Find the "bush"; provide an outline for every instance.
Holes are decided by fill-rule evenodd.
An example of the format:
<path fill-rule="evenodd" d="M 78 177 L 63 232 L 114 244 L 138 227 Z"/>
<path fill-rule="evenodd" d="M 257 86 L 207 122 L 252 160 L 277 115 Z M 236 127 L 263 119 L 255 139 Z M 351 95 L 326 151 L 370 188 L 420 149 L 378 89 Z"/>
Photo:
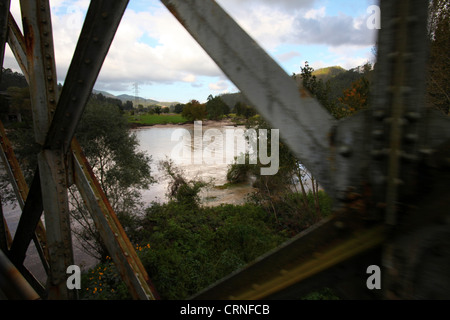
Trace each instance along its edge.
<path fill-rule="evenodd" d="M 125 284 L 122 280 L 115 266 L 110 257 L 107 257 L 107 261 L 99 264 L 82 276 L 82 284 L 80 294 L 80 299 L 99 300 L 129 300 L 131 297 Z"/>
<path fill-rule="evenodd" d="M 152 249 L 145 252 L 141 257 L 142 262 L 148 271 L 157 290 L 163 299 L 185 299 L 239 268 L 245 265 L 286 240 L 272 226 L 272 221 L 265 211 L 258 207 L 250 205 L 239 206 L 225 205 L 213 208 L 193 208 L 182 203 L 172 201 L 167 204 L 155 204 L 147 210 L 147 214 L 142 221 L 144 231 L 139 231 L 140 242 L 148 242 L 152 244 Z"/>

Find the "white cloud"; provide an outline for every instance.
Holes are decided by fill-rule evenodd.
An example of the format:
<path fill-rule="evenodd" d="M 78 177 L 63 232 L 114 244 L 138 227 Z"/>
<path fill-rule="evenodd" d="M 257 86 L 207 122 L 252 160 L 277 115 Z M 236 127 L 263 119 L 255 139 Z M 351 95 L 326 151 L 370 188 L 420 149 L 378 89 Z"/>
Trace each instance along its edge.
<path fill-rule="evenodd" d="M 219 80 L 218 82 L 212 83 L 209 84 L 209 89 L 216 92 L 223 93 L 227 92 L 229 87 L 229 82 L 224 80 Z"/>
<path fill-rule="evenodd" d="M 190 83 L 192 83 L 196 81 L 196 76 L 193 74 L 188 74 L 182 78 L 182 81 Z"/>
<path fill-rule="evenodd" d="M 325 17 L 326 13 L 326 7 L 322 7 L 318 9 L 311 9 L 306 12 L 303 17 L 307 19 L 314 19 L 321 18 Z"/>
<path fill-rule="evenodd" d="M 289 61 L 294 58 L 299 57 L 302 55 L 297 51 L 290 51 L 285 53 L 279 54 L 276 55 L 277 59 L 281 61 L 281 62 L 285 62 Z"/>

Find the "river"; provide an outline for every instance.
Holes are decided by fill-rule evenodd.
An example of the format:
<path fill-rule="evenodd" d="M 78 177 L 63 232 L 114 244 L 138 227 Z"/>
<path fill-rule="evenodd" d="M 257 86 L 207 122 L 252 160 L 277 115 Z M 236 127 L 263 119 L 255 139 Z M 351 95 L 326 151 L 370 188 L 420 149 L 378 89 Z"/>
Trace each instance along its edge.
<path fill-rule="evenodd" d="M 250 184 L 245 184 L 225 189 L 216 188 L 225 184 L 228 167 L 233 161 L 230 151 L 237 156 L 237 140 L 231 151 L 227 145 L 226 134 L 232 132 L 238 136 L 243 127 L 236 128 L 229 122 L 202 122 L 197 124 L 179 125 L 160 125 L 132 130 L 139 140 L 139 150 L 145 152 L 152 157 L 152 175 L 158 183 L 151 185 L 149 189 L 142 192 L 144 203 L 148 206 L 152 201 L 161 202 L 167 201 L 166 192 L 170 180 L 159 167 L 159 162 L 169 159 L 173 160 L 176 167 L 180 169 L 188 180 L 196 180 L 211 181 L 212 185 L 201 192 L 202 205 L 217 205 L 221 203 L 239 204 L 244 202 L 247 194 L 253 191 Z"/>

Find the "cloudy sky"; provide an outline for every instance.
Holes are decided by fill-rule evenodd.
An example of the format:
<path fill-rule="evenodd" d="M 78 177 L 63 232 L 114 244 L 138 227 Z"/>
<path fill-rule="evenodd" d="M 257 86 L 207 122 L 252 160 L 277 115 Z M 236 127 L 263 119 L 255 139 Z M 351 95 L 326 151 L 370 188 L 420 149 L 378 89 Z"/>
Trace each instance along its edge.
<path fill-rule="evenodd" d="M 227 92 L 236 92 L 237 88 L 229 80 L 163 5 L 157 0 L 130 0 L 129 4 L 97 81 L 95 88 L 117 94 L 127 94 L 134 95 L 134 83 L 138 83 L 140 96 L 161 101 L 177 101 L 185 103 L 192 99 L 205 102 L 209 94 L 216 95 Z M 371 14 L 368 10 L 369 6 L 377 4 L 376 0 L 216 0 L 269 54 L 288 74 L 298 73 L 306 60 L 316 69 L 322 67 L 339 65 L 347 69 L 352 68 L 373 60 L 372 49 L 376 40 L 376 31 L 368 28 L 366 22 Z M 50 0 L 54 33 L 56 63 L 59 82 L 63 83 L 71 60 L 90 0 Z M 20 71 L 8 47 L 5 58 L 4 67 Z M 11 0 L 11 10 L 20 25 L 19 0 Z"/>

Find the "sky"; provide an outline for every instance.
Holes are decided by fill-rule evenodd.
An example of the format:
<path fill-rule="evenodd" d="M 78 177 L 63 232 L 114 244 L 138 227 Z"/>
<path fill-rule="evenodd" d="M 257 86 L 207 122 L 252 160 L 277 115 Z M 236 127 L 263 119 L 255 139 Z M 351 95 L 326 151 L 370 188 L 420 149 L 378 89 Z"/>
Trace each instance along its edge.
<path fill-rule="evenodd" d="M 95 89 L 109 92 L 115 95 L 126 94 L 134 96 L 137 83 L 139 97 L 161 101 L 174 101 L 185 103 L 193 99 L 204 103 L 210 94 L 214 96 L 225 93 L 231 93 L 239 91 L 159 0 L 130 0 L 96 83 Z M 353 68 L 375 60 L 372 50 L 376 42 L 377 30 L 367 27 L 367 21 L 373 13 L 368 8 L 379 3 L 376 0 L 217 0 L 218 4 L 289 74 L 301 72 L 306 60 L 315 69 L 338 65 L 346 69 Z M 58 82 L 63 83 L 69 67 L 90 1 L 86 0 L 50 0 Z M 4 67 L 21 72 L 9 48 L 5 54 Z M 19 0 L 11 0 L 11 11 L 18 24 L 21 25 Z"/>

